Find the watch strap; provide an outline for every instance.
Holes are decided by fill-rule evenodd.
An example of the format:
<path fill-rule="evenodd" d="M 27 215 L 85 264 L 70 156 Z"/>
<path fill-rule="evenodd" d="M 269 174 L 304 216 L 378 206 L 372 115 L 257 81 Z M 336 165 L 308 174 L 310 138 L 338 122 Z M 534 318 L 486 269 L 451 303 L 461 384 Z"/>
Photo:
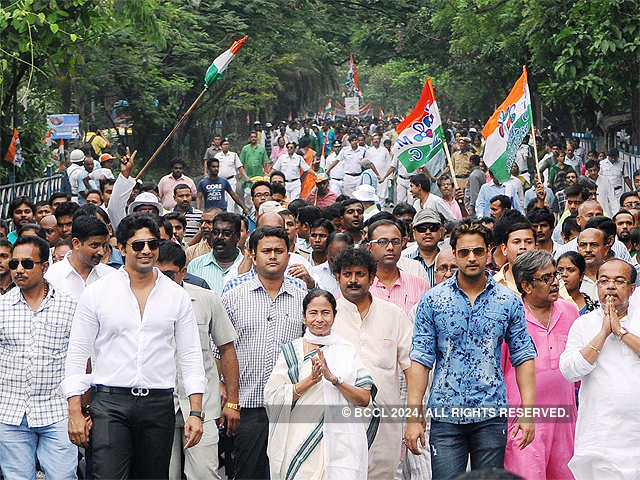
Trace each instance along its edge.
<path fill-rule="evenodd" d="M 201 419 L 201 421 L 204 421 L 204 413 L 201 411 L 190 411 L 189 416 L 193 416 L 197 417 Z"/>
<path fill-rule="evenodd" d="M 240 411 L 241 408 L 239 404 L 235 403 L 227 402 L 225 405 L 225 407 L 238 411 Z"/>

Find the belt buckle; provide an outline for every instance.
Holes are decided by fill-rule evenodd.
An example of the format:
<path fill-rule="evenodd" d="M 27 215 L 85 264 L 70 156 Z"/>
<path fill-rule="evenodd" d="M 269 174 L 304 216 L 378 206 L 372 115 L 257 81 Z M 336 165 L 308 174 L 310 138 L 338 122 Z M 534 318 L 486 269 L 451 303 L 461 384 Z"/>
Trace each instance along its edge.
<path fill-rule="evenodd" d="M 149 390 L 148 388 L 138 387 L 132 387 L 131 390 L 131 394 L 134 396 L 140 396 L 145 397 L 149 395 Z"/>

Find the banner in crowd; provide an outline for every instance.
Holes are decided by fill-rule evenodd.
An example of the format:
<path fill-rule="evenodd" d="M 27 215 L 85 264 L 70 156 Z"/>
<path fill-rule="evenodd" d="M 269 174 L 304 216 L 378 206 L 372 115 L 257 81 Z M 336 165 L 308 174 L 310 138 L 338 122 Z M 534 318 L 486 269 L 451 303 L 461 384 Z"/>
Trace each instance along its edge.
<path fill-rule="evenodd" d="M 511 168 L 515 160 L 517 151 L 525 135 L 531 131 L 532 119 L 532 110 L 529 91 L 526 66 L 523 66 L 523 72 L 507 97 L 490 118 L 482 130 L 482 134 L 486 141 L 483 156 L 483 161 L 501 184 L 510 179 Z"/>
<path fill-rule="evenodd" d="M 52 115 L 47 115 L 47 125 L 51 132 L 51 139 L 56 140 L 63 139 L 75 139 L 80 138 L 79 119 L 79 114 L 54 114 Z"/>
<path fill-rule="evenodd" d="M 419 101 L 413 110 L 397 127 L 398 138 L 393 146 L 393 153 L 404 166 L 409 173 L 426 164 L 439 152 L 443 149 L 445 138 L 431 80 L 427 78 Z"/>
<path fill-rule="evenodd" d="M 6 162 L 11 163 L 17 168 L 20 168 L 22 165 L 24 160 L 22 154 L 19 136 L 17 128 L 14 128 L 13 135 L 7 152 L 4 158 Z"/>

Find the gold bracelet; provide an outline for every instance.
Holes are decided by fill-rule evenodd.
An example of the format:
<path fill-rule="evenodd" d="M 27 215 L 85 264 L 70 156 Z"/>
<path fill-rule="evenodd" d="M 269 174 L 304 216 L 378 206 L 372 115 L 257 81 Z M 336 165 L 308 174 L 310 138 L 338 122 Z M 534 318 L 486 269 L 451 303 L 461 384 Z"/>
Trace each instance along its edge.
<path fill-rule="evenodd" d="M 597 352 L 598 354 L 601 353 L 601 350 L 600 350 L 594 346 L 590 344 L 588 344 L 588 347 Z"/>
<path fill-rule="evenodd" d="M 240 411 L 240 407 L 241 408 L 239 404 L 229 402 L 224 405 L 228 408 L 238 411 Z"/>

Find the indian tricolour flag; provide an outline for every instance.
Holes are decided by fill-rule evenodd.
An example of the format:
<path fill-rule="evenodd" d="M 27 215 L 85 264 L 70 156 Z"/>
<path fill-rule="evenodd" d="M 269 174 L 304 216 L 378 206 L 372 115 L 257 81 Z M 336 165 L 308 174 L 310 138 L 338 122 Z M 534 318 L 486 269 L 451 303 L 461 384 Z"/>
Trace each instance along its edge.
<path fill-rule="evenodd" d="M 207 71 L 205 75 L 205 85 L 208 87 L 215 81 L 223 77 L 224 73 L 228 67 L 229 64 L 248 37 L 247 35 L 241 39 L 233 43 L 230 48 L 216 58 Z"/>
<path fill-rule="evenodd" d="M 398 138 L 393 147 L 393 153 L 404 166 L 409 173 L 428 163 L 444 146 L 445 138 L 431 80 L 429 77 L 424 86 L 419 102 L 413 110 L 397 127 Z"/>
<path fill-rule="evenodd" d="M 506 99 L 498 108 L 487 122 L 482 131 L 482 135 L 486 140 L 483 161 L 501 184 L 510 178 L 511 168 L 515 160 L 517 151 L 525 135 L 530 132 L 532 123 L 532 110 L 529 92 L 526 67 L 523 65 L 523 72 Z"/>

